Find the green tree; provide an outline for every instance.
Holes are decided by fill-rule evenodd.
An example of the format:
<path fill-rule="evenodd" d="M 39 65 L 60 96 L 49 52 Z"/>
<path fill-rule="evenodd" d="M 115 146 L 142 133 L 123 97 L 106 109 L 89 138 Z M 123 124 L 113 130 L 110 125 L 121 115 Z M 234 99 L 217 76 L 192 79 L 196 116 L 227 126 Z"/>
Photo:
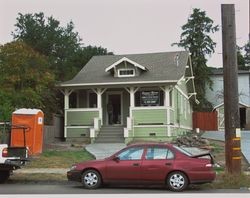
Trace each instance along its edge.
<path fill-rule="evenodd" d="M 60 22 L 52 17 L 45 18 L 43 13 L 41 11 L 40 13 L 30 14 L 24 14 L 19 13 L 17 18 L 17 22 L 15 25 L 16 29 L 12 34 L 15 40 L 20 40 L 30 45 L 34 49 L 44 55 L 48 57 L 49 63 L 50 68 L 55 72 L 57 80 L 66 80 L 72 77 L 73 66 L 70 61 L 70 60 L 74 59 L 74 55 L 80 48 L 80 42 L 81 40 L 77 32 L 74 32 L 74 26 L 73 22 L 68 23 L 65 28 L 60 26 Z"/>
<path fill-rule="evenodd" d="M 250 67 L 250 39 L 248 42 L 244 47 L 245 54 L 244 57 L 246 66 Z"/>
<path fill-rule="evenodd" d="M 242 54 L 242 48 L 238 46 L 237 47 L 237 57 L 238 69 L 241 70 L 247 70 L 248 69 L 245 65 L 245 59 L 243 55 Z"/>
<path fill-rule="evenodd" d="M 74 31 L 74 25 L 72 21 L 67 24 L 65 28 L 60 25 L 60 22 L 52 17 L 45 17 L 41 11 L 40 13 L 30 14 L 23 14 L 19 13 L 17 18 L 17 22 L 15 25 L 16 29 L 12 34 L 15 40 L 19 40 L 23 41 L 42 54 L 48 57 L 50 67 L 56 75 L 56 80 L 63 81 L 71 79 L 89 60 L 93 55 L 103 55 L 108 54 L 107 50 L 101 47 L 91 47 L 93 46 L 83 47 L 80 40 L 82 40 L 79 36 L 78 32 Z"/>
<path fill-rule="evenodd" d="M 23 42 L 19 41 L 13 41 L 15 42 L 8 43 L 0 47 L 0 91 L 0 100 L 1 98 L 0 112 L 4 116 L 1 118 L 5 119 L 9 118 L 11 114 L 11 111 L 17 108 L 39 108 L 46 112 L 46 107 L 50 106 L 48 98 L 44 97 L 50 94 L 49 98 L 53 97 L 53 93 L 50 92 L 55 83 L 54 79 L 54 75 L 49 69 L 47 57 L 37 52 L 28 45 Z M 54 109 L 54 103 L 52 106 Z"/>
<path fill-rule="evenodd" d="M 209 35 L 219 30 L 218 25 L 213 26 L 213 20 L 206 16 L 206 12 L 196 8 L 194 8 L 192 13 L 189 18 L 187 23 L 181 27 L 183 31 L 180 37 L 180 42 L 172 44 L 183 48 L 191 53 L 191 56 L 195 80 L 194 79 L 197 94 L 197 98 L 200 103 L 198 104 L 194 103 L 194 110 L 201 111 L 211 108 L 211 104 L 207 100 L 205 97 L 206 86 L 211 88 L 212 84 L 210 77 L 210 70 L 207 66 L 207 56 L 211 56 L 214 51 L 216 44 Z"/>

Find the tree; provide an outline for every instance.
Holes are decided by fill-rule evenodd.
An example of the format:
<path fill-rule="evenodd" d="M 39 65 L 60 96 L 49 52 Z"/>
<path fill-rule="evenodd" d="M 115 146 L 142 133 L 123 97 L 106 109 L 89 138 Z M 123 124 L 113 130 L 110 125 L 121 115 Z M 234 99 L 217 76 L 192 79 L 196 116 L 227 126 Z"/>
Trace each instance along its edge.
<path fill-rule="evenodd" d="M 244 57 L 246 66 L 248 66 L 249 68 L 250 64 L 250 39 L 248 42 L 244 47 L 245 53 Z"/>
<path fill-rule="evenodd" d="M 194 8 L 193 11 L 186 24 L 181 27 L 183 31 L 180 37 L 180 43 L 175 43 L 172 45 L 176 45 L 190 51 L 191 55 L 192 63 L 195 79 L 194 79 L 197 94 L 197 98 L 200 103 L 198 104 L 194 104 L 194 109 L 200 111 L 208 109 L 212 107 L 205 97 L 206 86 L 212 88 L 212 82 L 210 78 L 210 70 L 207 66 L 207 56 L 211 56 L 214 51 L 216 44 L 211 38 L 209 34 L 214 33 L 219 30 L 218 25 L 213 26 L 213 20 L 206 16 L 206 12 L 196 8 Z"/>
<path fill-rule="evenodd" d="M 52 69 L 56 75 L 56 79 L 60 81 L 67 80 L 73 76 L 72 72 L 74 65 L 71 64 L 70 60 L 74 59 L 74 55 L 80 48 L 80 42 L 81 40 L 77 32 L 74 32 L 74 26 L 73 22 L 68 23 L 65 28 L 60 26 L 60 22 L 52 17 L 45 18 L 43 13 L 41 12 L 39 13 L 22 15 L 24 14 L 19 13 L 17 18 L 16 29 L 12 34 L 15 40 L 20 40 L 30 45 L 34 49 L 44 55 L 48 57 L 50 69 Z"/>
<path fill-rule="evenodd" d="M 16 29 L 12 34 L 15 40 L 20 40 L 28 44 L 34 49 L 44 55 L 48 57 L 49 62 L 49 66 L 54 72 L 56 76 L 56 80 L 63 81 L 71 79 L 88 61 L 92 55 L 108 54 L 107 50 L 101 47 L 91 47 L 93 46 L 83 47 L 80 40 L 82 40 L 79 36 L 78 32 L 74 31 L 74 25 L 72 21 L 67 24 L 65 28 L 60 25 L 60 22 L 52 17 L 45 17 L 41 11 L 40 13 L 22 15 L 24 14 L 19 13 L 17 18 L 17 22 L 15 25 Z"/>
<path fill-rule="evenodd" d="M 54 108 L 55 103 L 52 105 L 46 96 L 50 95 L 49 98 L 53 98 L 53 94 L 50 89 L 54 86 L 54 75 L 49 69 L 47 57 L 40 54 L 33 49 L 25 43 L 20 41 L 16 41 L 14 42 L 8 43 L 0 47 L 0 86 L 1 84 L 0 93 L 1 104 L 0 107 L 0 115 L 2 112 L 2 119 L 10 118 L 11 113 L 14 109 L 19 108 L 39 108 L 45 111 L 49 106 Z"/>
<path fill-rule="evenodd" d="M 236 47 L 237 49 L 237 57 L 238 69 L 241 70 L 247 70 L 248 69 L 245 65 L 245 61 L 244 56 L 243 56 L 241 51 L 242 49 L 242 48 L 238 46 Z"/>

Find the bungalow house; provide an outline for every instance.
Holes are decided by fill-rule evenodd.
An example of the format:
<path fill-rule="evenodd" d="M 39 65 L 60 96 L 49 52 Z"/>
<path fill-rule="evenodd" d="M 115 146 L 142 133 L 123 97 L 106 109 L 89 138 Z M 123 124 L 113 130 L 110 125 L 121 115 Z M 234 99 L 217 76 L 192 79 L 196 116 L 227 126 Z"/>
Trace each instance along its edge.
<path fill-rule="evenodd" d="M 223 68 L 211 68 L 211 73 L 210 77 L 213 83 L 212 88 L 212 90 L 207 87 L 206 92 L 206 97 L 208 101 L 210 101 L 213 106 L 214 110 L 217 111 L 218 115 L 217 120 L 218 118 L 218 130 L 224 130 L 224 91 Z M 238 90 L 239 102 L 240 122 L 241 128 L 246 129 L 250 129 L 250 75 L 250 71 L 244 70 L 238 70 Z"/>
<path fill-rule="evenodd" d="M 179 52 L 171 52 L 125 55 L 116 55 L 94 56 L 72 80 L 64 82 L 59 85 L 64 94 L 65 102 L 65 128 L 64 135 L 67 140 L 75 140 L 97 142 L 128 142 L 134 139 L 153 140 L 163 141 L 188 131 L 192 130 L 192 108 L 190 104 L 190 99 L 195 97 L 194 79 L 189 53 L 184 50 Z"/>

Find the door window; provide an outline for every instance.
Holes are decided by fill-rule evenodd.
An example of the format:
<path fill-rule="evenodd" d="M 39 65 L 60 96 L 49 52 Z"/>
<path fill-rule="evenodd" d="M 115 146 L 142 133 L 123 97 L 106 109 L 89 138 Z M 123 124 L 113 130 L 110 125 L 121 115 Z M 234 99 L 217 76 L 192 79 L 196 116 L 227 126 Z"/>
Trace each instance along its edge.
<path fill-rule="evenodd" d="M 134 147 L 132 148 L 130 148 L 120 153 L 118 156 L 120 160 L 139 160 L 142 158 L 143 150 L 145 149 L 138 147 L 140 148 L 136 147 L 136 148 Z"/>
<path fill-rule="evenodd" d="M 153 148 L 149 148 L 147 149 L 146 158 L 147 160 L 151 160 L 164 159 L 172 159 L 174 158 L 174 154 L 168 149 L 167 148 L 163 148 L 151 147 Z"/>

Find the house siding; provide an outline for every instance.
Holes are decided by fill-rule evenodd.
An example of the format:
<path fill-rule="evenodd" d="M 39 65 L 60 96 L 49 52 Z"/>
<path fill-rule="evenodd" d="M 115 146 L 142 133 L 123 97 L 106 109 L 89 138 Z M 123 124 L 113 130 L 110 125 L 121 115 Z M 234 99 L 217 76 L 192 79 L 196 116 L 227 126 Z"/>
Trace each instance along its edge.
<path fill-rule="evenodd" d="M 134 125 L 147 124 L 168 124 L 167 121 L 167 114 L 166 109 L 140 109 L 136 110 L 132 110 L 132 113 L 134 121 Z"/>
<path fill-rule="evenodd" d="M 94 119 L 95 117 L 99 117 L 99 111 L 95 110 L 90 110 L 92 111 L 66 111 L 67 121 L 67 126 L 76 126 L 93 125 L 94 123 Z"/>

